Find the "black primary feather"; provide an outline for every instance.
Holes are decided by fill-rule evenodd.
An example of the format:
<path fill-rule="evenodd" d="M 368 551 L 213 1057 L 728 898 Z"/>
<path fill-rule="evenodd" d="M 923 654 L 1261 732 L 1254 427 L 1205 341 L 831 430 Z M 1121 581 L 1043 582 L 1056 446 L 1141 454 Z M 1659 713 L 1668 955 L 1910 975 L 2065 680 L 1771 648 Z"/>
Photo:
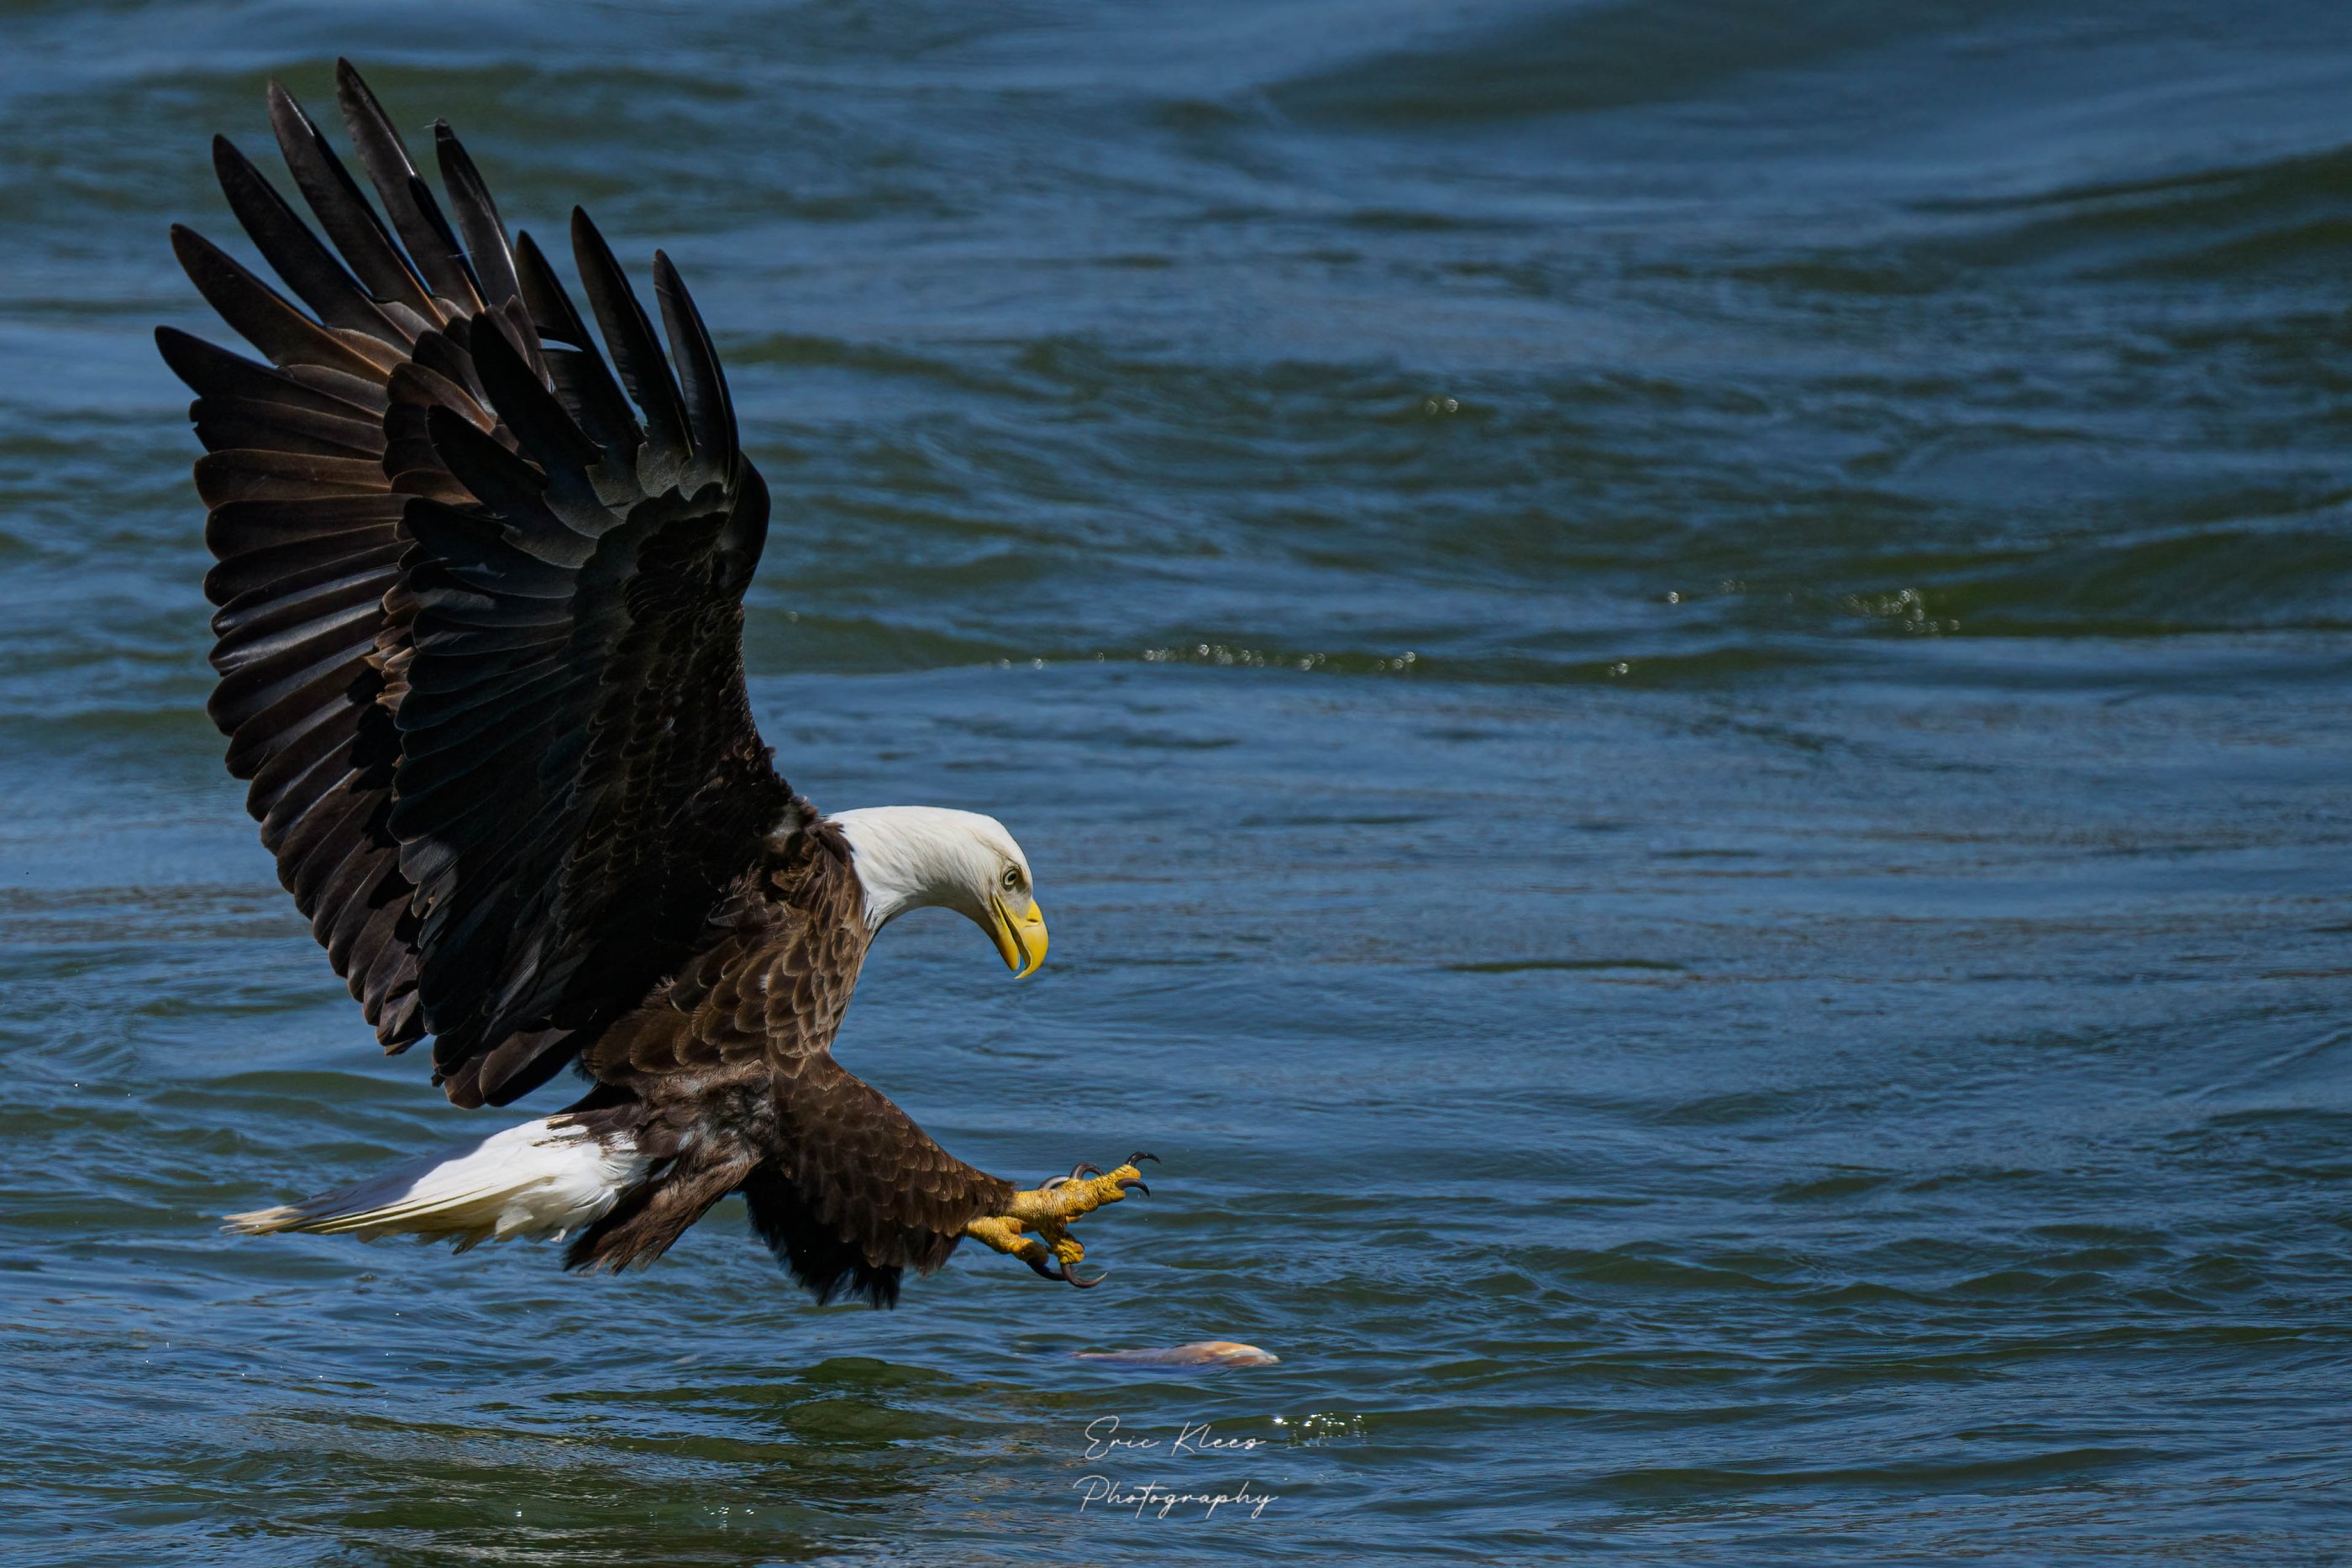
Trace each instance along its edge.
<path fill-rule="evenodd" d="M 382 204 L 414 267 L 436 295 L 468 312 L 480 308 L 484 302 L 472 267 L 433 195 L 417 174 L 395 128 L 348 59 L 337 61 L 337 102 Z"/>

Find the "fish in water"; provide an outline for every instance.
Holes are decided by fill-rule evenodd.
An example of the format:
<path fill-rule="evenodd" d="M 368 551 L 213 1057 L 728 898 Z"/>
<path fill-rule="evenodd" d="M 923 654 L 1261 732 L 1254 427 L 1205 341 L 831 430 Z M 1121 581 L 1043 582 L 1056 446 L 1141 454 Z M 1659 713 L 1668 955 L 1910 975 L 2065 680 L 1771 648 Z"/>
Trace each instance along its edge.
<path fill-rule="evenodd" d="M 1178 1367 L 1201 1367 L 1262 1366 L 1278 1364 L 1278 1356 L 1255 1346 L 1225 1340 L 1205 1340 L 1168 1347 L 1104 1352 L 1074 1352 L 1074 1358 L 1128 1365 Z"/>

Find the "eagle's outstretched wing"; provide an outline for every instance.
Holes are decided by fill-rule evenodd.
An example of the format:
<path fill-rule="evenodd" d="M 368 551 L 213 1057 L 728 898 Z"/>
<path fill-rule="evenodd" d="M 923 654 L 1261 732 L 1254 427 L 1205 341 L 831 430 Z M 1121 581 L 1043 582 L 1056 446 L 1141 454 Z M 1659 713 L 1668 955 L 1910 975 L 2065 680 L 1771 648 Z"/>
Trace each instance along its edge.
<path fill-rule="evenodd" d="M 527 234 L 511 243 L 467 155 L 442 125 L 436 146 L 457 225 L 446 218 L 374 99 L 346 61 L 337 96 L 389 227 L 294 100 L 272 85 L 272 127 L 323 242 L 226 140 L 214 147 L 223 190 L 253 243 L 308 314 L 199 235 L 175 228 L 176 252 L 203 295 L 267 364 L 164 329 L 163 357 L 196 392 L 197 486 L 207 507 L 219 685 L 209 706 L 286 884 L 389 1051 L 434 1034 L 436 1073 L 457 1103 L 504 1103 L 541 1083 L 687 957 L 714 904 L 796 810 L 755 730 L 743 685 L 740 607 L 767 533 L 767 491 L 740 448 L 730 395 L 707 331 L 667 258 L 656 255 L 656 280 L 670 356 L 593 225 L 574 212 L 573 255 L 612 365 Z"/>

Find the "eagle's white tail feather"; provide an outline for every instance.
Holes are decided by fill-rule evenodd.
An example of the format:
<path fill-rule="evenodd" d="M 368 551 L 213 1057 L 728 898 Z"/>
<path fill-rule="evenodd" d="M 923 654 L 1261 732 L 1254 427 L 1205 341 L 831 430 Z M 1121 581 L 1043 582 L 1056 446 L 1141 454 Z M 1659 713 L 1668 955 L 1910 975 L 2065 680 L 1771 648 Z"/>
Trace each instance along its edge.
<path fill-rule="evenodd" d="M 601 1218 L 647 1173 L 651 1164 L 624 1137 L 610 1143 L 579 1126 L 544 1119 L 503 1130 L 453 1157 L 412 1162 L 351 1187 L 278 1207 L 226 1217 L 225 1229 L 245 1234 L 292 1231 L 356 1234 L 365 1239 L 401 1233 L 452 1239 L 461 1249 L 483 1240 L 564 1235 Z"/>

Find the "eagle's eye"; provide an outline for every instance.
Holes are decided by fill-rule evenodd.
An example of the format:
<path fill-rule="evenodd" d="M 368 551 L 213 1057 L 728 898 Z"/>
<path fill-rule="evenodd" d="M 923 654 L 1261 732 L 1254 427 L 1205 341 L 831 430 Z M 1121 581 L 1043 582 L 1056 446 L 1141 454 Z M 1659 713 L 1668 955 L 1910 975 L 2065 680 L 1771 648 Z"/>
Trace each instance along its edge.
<path fill-rule="evenodd" d="M 1002 884 L 1007 892 L 1017 892 L 1021 886 L 1022 879 L 1019 869 L 1009 866 L 1003 872 L 1001 879 Z"/>

